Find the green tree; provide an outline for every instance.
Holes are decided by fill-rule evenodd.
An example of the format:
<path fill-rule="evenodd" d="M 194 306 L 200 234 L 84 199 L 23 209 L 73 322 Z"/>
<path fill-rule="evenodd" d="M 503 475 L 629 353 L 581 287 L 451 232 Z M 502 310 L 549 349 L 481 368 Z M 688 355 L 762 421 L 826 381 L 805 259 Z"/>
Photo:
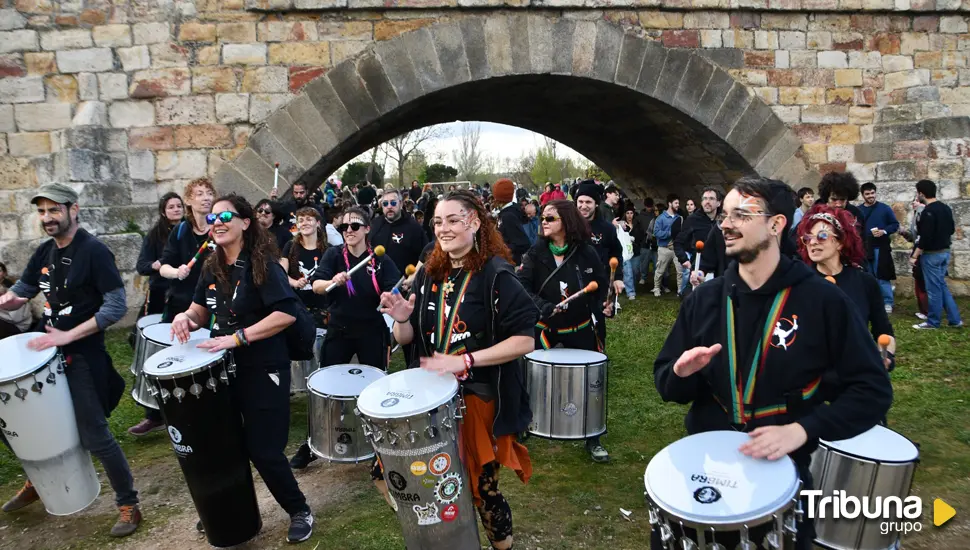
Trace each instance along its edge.
<path fill-rule="evenodd" d="M 532 167 L 530 171 L 531 180 L 537 185 L 542 186 L 546 182 L 559 181 L 562 177 L 562 161 L 556 157 L 556 153 L 554 148 L 548 145 L 537 150 Z"/>
<path fill-rule="evenodd" d="M 611 179 L 610 175 L 606 173 L 603 169 L 592 163 L 591 163 L 586 167 L 585 174 L 586 179 L 594 179 L 600 181 L 608 181 Z"/>
<path fill-rule="evenodd" d="M 378 164 L 359 161 L 348 163 L 342 175 L 341 179 L 345 186 L 351 186 L 358 185 L 367 180 L 368 172 L 369 168 L 372 169 L 372 182 L 377 186 L 382 186 L 384 175 L 382 167 Z"/>
<path fill-rule="evenodd" d="M 457 169 L 451 166 L 439 163 L 427 165 L 420 175 L 419 181 L 422 183 L 433 182 L 431 183 L 455 181 L 458 173 Z"/>

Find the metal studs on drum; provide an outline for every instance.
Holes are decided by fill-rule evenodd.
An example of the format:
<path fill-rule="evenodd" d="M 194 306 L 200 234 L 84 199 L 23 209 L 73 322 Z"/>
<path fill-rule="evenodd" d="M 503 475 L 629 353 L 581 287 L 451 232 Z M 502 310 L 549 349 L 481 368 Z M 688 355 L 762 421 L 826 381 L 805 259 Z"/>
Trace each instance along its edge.
<path fill-rule="evenodd" d="M 408 428 L 408 432 L 406 433 L 406 437 L 411 445 L 415 444 L 418 434 L 411 427 L 409 418 L 406 422 Z"/>
<path fill-rule="evenodd" d="M 669 525 L 664 524 L 660 526 L 660 532 L 661 542 L 666 546 L 674 537 L 673 532 Z"/>
<path fill-rule="evenodd" d="M 755 550 L 758 548 L 757 544 L 750 540 L 749 533 L 749 529 L 747 525 L 742 525 L 740 533 L 740 543 L 736 546 L 736 550 Z"/>
<path fill-rule="evenodd" d="M 160 391 L 160 393 L 163 403 L 166 403 L 171 394 L 170 394 L 169 390 L 163 387 L 162 387 Z"/>
<path fill-rule="evenodd" d="M 218 381 L 214 378 L 210 376 L 207 380 L 206 383 L 206 387 L 214 392 L 217 392 Z"/>
<path fill-rule="evenodd" d="M 388 441 L 392 446 L 396 446 L 400 437 L 396 432 L 392 431 L 388 431 L 387 436 L 388 434 Z"/>
<path fill-rule="evenodd" d="M 709 528 L 711 542 L 706 544 L 705 550 L 727 550 L 723 544 L 716 542 L 716 530 L 713 528 Z"/>
<path fill-rule="evenodd" d="M 177 386 L 172 392 L 172 395 L 181 403 L 182 399 L 186 396 L 186 391 L 180 387 Z"/>
<path fill-rule="evenodd" d="M 680 539 L 680 546 L 681 550 L 697 550 L 697 544 L 691 539 L 685 536 Z"/>
<path fill-rule="evenodd" d="M 56 377 L 54 373 L 50 371 L 46 378 L 47 383 L 52 385 L 56 384 Z"/>
<path fill-rule="evenodd" d="M 27 389 L 22 388 L 21 389 L 17 383 L 18 382 L 14 382 L 15 387 L 17 388 L 15 392 L 14 393 L 15 396 L 19 398 L 23 401 L 26 397 L 28 393 Z"/>
<path fill-rule="evenodd" d="M 660 523 L 660 517 L 658 511 L 654 508 L 650 508 L 648 511 L 648 516 L 650 525 L 655 526 Z"/>
<path fill-rule="evenodd" d="M 191 376 L 192 383 L 189 388 L 189 393 L 190 393 L 199 399 L 203 389 L 201 385 L 196 382 L 194 378 L 194 373 Z"/>
<path fill-rule="evenodd" d="M 4 404 L 4 405 L 9 401 L 11 397 L 9 393 L 4 392 L 0 392 L 0 403 Z"/>
<path fill-rule="evenodd" d="M 36 379 L 36 375 L 33 376 L 34 382 L 31 386 L 31 390 L 39 394 L 42 393 L 43 383 L 44 382 L 41 382 Z"/>
<path fill-rule="evenodd" d="M 781 535 L 776 531 L 769 531 L 764 538 L 763 547 L 770 549 L 781 550 Z"/>
<path fill-rule="evenodd" d="M 220 373 L 219 377 L 220 381 L 227 385 L 228 385 L 229 381 L 228 379 L 228 375 L 225 369 Z"/>

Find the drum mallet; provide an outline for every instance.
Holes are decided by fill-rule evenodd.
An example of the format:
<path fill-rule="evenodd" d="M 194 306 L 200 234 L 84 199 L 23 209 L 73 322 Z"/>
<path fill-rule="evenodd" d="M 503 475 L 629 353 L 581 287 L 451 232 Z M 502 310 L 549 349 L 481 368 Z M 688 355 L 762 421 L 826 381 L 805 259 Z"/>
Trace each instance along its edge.
<path fill-rule="evenodd" d="M 363 260 L 347 272 L 348 279 L 357 271 L 359 270 L 369 263 L 375 256 L 380 257 L 384 255 L 386 249 L 382 246 L 376 246 L 373 251 L 373 253 L 369 255 Z M 335 283 L 328 286 L 325 290 L 326 294 L 338 287 Z"/>
<path fill-rule="evenodd" d="M 393 294 L 400 294 L 400 290 L 399 288 L 407 278 L 408 278 L 416 272 L 416 269 L 414 265 L 408 264 L 410 265 L 406 266 L 405 273 L 392 288 L 390 292 Z M 378 313 L 383 309 L 383 304 L 377 308 Z"/>
<path fill-rule="evenodd" d="M 195 264 L 200 258 L 202 254 L 210 245 L 210 239 L 208 238 L 202 245 L 197 252 L 189 262 L 186 266 L 191 270 Z"/>
<path fill-rule="evenodd" d="M 273 189 L 276 190 L 278 189 L 279 164 L 279 163 L 280 162 L 276 162 L 275 164 L 274 177 L 274 182 Z"/>
<path fill-rule="evenodd" d="M 877 343 L 880 349 L 881 356 L 884 362 L 888 357 L 888 347 L 891 342 L 891 337 L 887 334 L 883 334 L 878 337 Z"/>
<path fill-rule="evenodd" d="M 613 292 L 613 285 L 615 278 L 615 272 L 619 264 L 619 260 L 615 257 L 611 257 L 609 261 L 610 271 L 610 280 L 608 290 L 607 301 L 608 301 Z"/>
<path fill-rule="evenodd" d="M 826 276 L 825 279 L 826 280 L 831 283 L 836 285 L 836 281 L 834 277 L 830 276 Z"/>
<path fill-rule="evenodd" d="M 699 264 L 701 253 L 704 248 L 704 242 L 699 240 L 695 242 L 695 259 L 694 272 L 699 271 Z"/>
<path fill-rule="evenodd" d="M 584 288 L 568 297 L 558 304 L 554 309 L 561 309 L 565 305 L 579 297 L 585 294 L 595 292 L 598 288 L 598 283 L 595 281 L 590 281 Z"/>

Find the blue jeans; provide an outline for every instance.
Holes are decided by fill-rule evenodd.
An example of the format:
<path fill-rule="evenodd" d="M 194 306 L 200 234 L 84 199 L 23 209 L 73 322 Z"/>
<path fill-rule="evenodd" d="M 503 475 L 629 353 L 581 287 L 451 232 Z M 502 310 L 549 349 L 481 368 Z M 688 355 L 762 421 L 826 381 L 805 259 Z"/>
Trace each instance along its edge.
<path fill-rule="evenodd" d="M 924 277 L 926 290 L 928 297 L 928 317 L 926 322 L 935 328 L 941 326 L 942 310 L 946 309 L 947 319 L 951 326 L 959 325 L 961 320 L 958 308 L 946 284 L 945 277 L 950 256 L 950 251 L 933 253 L 925 253 L 920 256 L 920 262 Z"/>
<path fill-rule="evenodd" d="M 80 354 L 76 353 L 71 355 L 71 363 L 65 370 L 68 381 L 82 447 L 99 459 L 103 466 L 107 477 L 114 492 L 117 506 L 138 504 L 137 492 L 133 487 L 133 478 L 126 458 L 111 432 L 101 403 L 98 396 L 87 358 Z"/>
<path fill-rule="evenodd" d="M 640 278 L 646 280 L 647 275 L 649 272 L 649 267 L 651 264 L 656 265 L 656 251 L 646 247 L 642 248 L 639 256 L 638 256 L 640 264 L 639 268 Z"/>
<path fill-rule="evenodd" d="M 892 285 L 891 281 L 879 279 L 877 274 L 881 249 L 876 249 L 874 252 L 874 261 L 868 264 L 868 271 L 877 279 L 883 299 L 884 306 L 894 307 L 894 299 Z"/>
<path fill-rule="evenodd" d="M 623 264 L 623 280 L 628 298 L 634 298 L 636 294 L 635 286 L 636 280 L 634 276 L 634 270 L 635 272 L 634 264 L 637 259 L 635 256 L 629 260 L 625 260 Z"/>

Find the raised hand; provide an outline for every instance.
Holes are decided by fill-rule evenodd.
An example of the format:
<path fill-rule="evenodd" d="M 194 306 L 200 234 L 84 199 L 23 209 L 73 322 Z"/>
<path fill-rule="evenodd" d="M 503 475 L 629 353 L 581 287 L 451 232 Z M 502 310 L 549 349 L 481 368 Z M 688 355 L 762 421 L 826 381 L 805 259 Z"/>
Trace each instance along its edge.
<path fill-rule="evenodd" d="M 721 351 L 722 347 L 719 343 L 709 347 L 699 346 L 683 352 L 675 364 L 674 369 L 675 374 L 680 377 L 687 377 L 701 370 L 709 363 L 711 359 Z"/>

